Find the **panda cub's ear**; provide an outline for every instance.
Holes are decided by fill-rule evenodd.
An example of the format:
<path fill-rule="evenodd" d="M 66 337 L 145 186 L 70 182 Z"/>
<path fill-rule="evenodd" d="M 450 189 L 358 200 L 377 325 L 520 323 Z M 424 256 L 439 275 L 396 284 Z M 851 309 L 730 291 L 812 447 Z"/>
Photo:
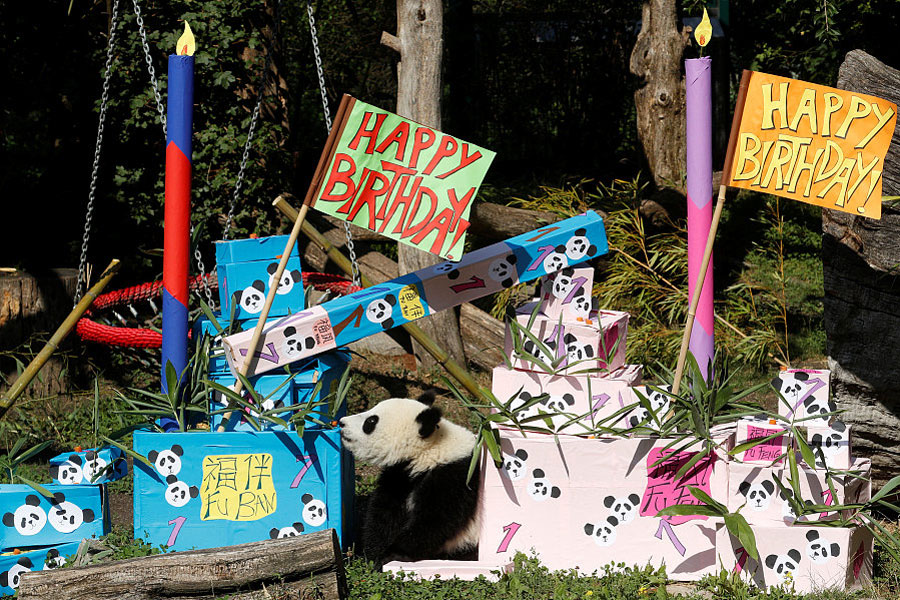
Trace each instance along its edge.
<path fill-rule="evenodd" d="M 438 428 L 441 417 L 441 411 L 438 407 L 431 406 L 418 414 L 415 421 L 420 424 L 419 431 L 420 438 L 428 438 Z"/>
<path fill-rule="evenodd" d="M 436 390 L 430 389 L 422 393 L 417 400 L 422 403 L 428 406 L 432 406 L 435 400 L 436 396 Z"/>

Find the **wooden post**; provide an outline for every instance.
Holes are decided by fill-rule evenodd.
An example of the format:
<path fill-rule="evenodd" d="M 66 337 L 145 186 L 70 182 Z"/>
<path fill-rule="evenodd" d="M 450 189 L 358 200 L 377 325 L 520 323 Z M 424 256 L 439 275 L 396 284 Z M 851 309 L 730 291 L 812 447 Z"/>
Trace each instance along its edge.
<path fill-rule="evenodd" d="M 18 591 L 20 599 L 52 598 L 56 600 L 143 600 L 183 598 L 210 600 L 227 597 L 232 600 L 275 598 L 314 598 L 326 600 L 342 600 L 348 593 L 341 552 L 334 529 L 329 529 L 298 536 L 218 548 L 162 554 L 86 566 L 24 573 Z"/>
<path fill-rule="evenodd" d="M 441 128 L 441 73 L 443 14 L 443 0 L 397 0 L 397 35 L 383 34 L 382 43 L 400 53 L 400 62 L 398 66 L 398 81 L 397 114 L 436 129 Z M 446 310 L 419 321 L 418 325 L 456 361 L 465 365 L 465 354 L 455 310 Z M 398 245 L 398 256 L 401 273 L 409 273 L 443 261 L 438 257 L 402 243 Z M 435 360 L 414 340 L 413 349 L 421 364 L 427 368 L 435 365 Z"/>

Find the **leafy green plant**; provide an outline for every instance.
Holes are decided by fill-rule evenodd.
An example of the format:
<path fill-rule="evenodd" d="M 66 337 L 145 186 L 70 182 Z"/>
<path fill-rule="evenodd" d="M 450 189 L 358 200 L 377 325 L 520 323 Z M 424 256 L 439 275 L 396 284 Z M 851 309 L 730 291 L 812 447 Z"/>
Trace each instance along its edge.
<path fill-rule="evenodd" d="M 37 456 L 51 445 L 51 441 L 47 440 L 29 448 L 25 447 L 27 442 L 25 438 L 19 438 L 5 454 L 0 454 L 0 472 L 7 483 L 22 483 L 28 485 L 47 498 L 51 498 L 52 494 L 39 484 L 21 474 L 18 469 L 30 459 Z"/>

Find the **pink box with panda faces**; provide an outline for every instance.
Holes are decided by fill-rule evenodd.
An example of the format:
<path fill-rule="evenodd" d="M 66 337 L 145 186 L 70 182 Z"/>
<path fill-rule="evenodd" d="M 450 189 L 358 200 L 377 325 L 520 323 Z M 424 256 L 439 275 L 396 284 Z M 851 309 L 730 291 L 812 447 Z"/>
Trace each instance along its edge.
<path fill-rule="evenodd" d="M 830 371 L 813 369 L 788 369 L 780 372 L 779 376 L 772 380 L 772 386 L 775 390 L 778 404 L 778 413 L 791 422 L 803 419 L 799 424 L 803 426 L 827 426 L 835 417 L 827 414 L 837 411 L 837 407 L 830 397 Z M 820 417 L 816 415 L 826 415 Z"/>
<path fill-rule="evenodd" d="M 851 454 L 851 426 L 836 420 L 829 426 L 807 426 L 807 441 L 816 456 L 816 467 L 827 467 L 834 469 L 849 469 L 852 463 Z M 818 452 L 817 448 L 821 449 L 821 457 Z"/>
<path fill-rule="evenodd" d="M 616 414 L 636 402 L 631 387 L 641 382 L 642 365 L 627 365 L 610 373 L 593 376 L 569 376 L 511 369 L 505 366 L 498 366 L 493 370 L 491 391 L 500 402 L 512 401 L 510 407 L 520 419 L 541 414 L 547 415 L 555 429 L 572 434 L 593 430 L 598 426 L 619 426 L 620 418 L 612 420 Z M 547 399 L 524 410 L 516 410 L 533 398 L 547 393 Z M 542 420 L 531 424 L 546 426 L 546 422 Z M 583 416 L 580 420 L 572 422 L 573 416 Z"/>
<path fill-rule="evenodd" d="M 730 511 L 736 511 L 742 506 L 741 513 L 749 523 L 768 526 L 790 524 L 796 522 L 796 515 L 782 491 L 773 480 L 774 476 L 784 484 L 789 496 L 793 495 L 788 479 L 788 471 L 780 467 L 770 467 L 732 462 L 728 466 L 728 491 L 726 504 Z M 804 503 L 834 505 L 865 502 L 871 498 L 871 483 L 869 478 L 872 463 L 867 459 L 858 459 L 851 465 L 854 475 L 834 475 L 832 479 L 834 486 L 834 495 L 830 490 L 823 471 L 816 471 L 801 467 L 798 472 L 800 477 L 799 486 Z M 803 516 L 799 522 L 809 522 L 838 519 L 840 515 L 834 511 Z"/>
<path fill-rule="evenodd" d="M 565 435 L 520 434 L 514 431 L 500 431 L 503 465 L 498 469 L 490 459 L 483 460 L 482 531 L 479 546 L 479 560 L 511 560 L 517 551 L 528 553 L 534 550 L 549 569 L 567 569 L 577 567 L 587 574 L 610 563 L 666 565 L 669 575 L 676 580 L 693 580 L 715 571 L 715 533 L 721 525 L 716 519 L 704 517 L 656 517 L 657 512 L 670 504 L 699 502 L 686 490 L 692 484 L 720 498 L 728 487 L 725 463 L 716 453 L 698 462 L 680 481 L 674 481 L 674 474 L 692 455 L 688 451 L 654 467 L 669 440 L 641 438 L 589 439 Z"/>
<path fill-rule="evenodd" d="M 614 371 L 624 365 L 629 314 L 624 312 L 603 310 L 592 313 L 590 319 L 579 322 L 552 319 L 539 312 L 534 313 L 537 303 L 531 302 L 516 310 L 516 321 L 521 328 L 526 329 L 534 336 L 540 340 L 550 353 L 546 353 L 528 337 L 521 333 L 521 346 L 523 355 L 535 358 L 551 369 L 556 363 L 555 372 L 567 375 Z M 516 353 L 512 330 L 507 323 L 505 337 L 505 351 L 512 360 L 513 368 L 532 371 L 543 371 L 542 367 L 534 362 L 524 359 Z"/>
<path fill-rule="evenodd" d="M 739 462 L 770 465 L 775 464 L 782 464 L 785 456 L 791 445 L 790 432 L 779 426 L 774 419 L 769 420 L 752 418 L 742 418 L 737 423 L 735 446 L 739 446 L 752 440 L 766 438 L 777 433 L 782 432 L 777 437 L 761 442 L 755 446 L 737 454 L 735 457 Z"/>
<path fill-rule="evenodd" d="M 584 321 L 590 318 L 591 313 L 597 311 L 596 302 L 592 297 L 592 290 L 594 269 L 590 267 L 575 268 L 570 267 L 542 278 L 540 302 L 540 311 L 550 319 L 568 321 Z"/>
<path fill-rule="evenodd" d="M 750 557 L 738 539 L 731 536 L 724 527 L 717 532 L 716 550 L 723 569 L 740 574 L 742 579 L 764 590 L 774 586 L 783 586 L 798 593 L 804 594 L 826 590 L 851 590 L 871 584 L 873 561 L 873 535 L 863 527 L 839 528 L 796 525 L 798 526 L 752 526 L 759 555 L 758 561 Z"/>

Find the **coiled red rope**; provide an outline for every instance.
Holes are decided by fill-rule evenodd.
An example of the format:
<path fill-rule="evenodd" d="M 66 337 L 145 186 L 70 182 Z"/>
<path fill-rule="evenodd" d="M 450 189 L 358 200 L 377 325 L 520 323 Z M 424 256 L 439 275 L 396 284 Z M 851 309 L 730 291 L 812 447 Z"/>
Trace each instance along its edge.
<path fill-rule="evenodd" d="M 83 318 L 78 321 L 75 331 L 82 340 L 114 346 L 137 348 L 160 348 L 162 343 L 162 334 L 158 331 L 146 328 L 133 328 L 109 326 L 91 320 L 92 311 L 97 311 L 116 306 L 153 299 L 159 296 L 162 288 L 162 281 L 157 281 L 108 292 L 97 297 Z M 303 274 L 304 285 L 312 285 L 317 291 L 329 291 L 334 294 L 343 295 L 363 289 L 342 276 L 312 272 Z M 202 276 L 198 275 L 189 281 L 189 290 L 195 291 L 201 287 Z M 218 289 L 218 283 L 215 273 L 206 274 L 208 286 L 212 289 Z"/>

